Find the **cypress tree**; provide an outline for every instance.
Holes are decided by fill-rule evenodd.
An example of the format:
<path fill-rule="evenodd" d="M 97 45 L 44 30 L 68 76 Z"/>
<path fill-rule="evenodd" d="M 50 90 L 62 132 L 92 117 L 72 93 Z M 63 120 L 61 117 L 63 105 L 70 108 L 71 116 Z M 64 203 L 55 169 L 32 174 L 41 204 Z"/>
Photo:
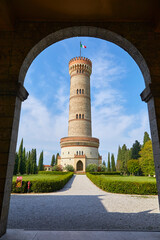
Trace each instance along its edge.
<path fill-rule="evenodd" d="M 58 159 L 59 153 L 57 153 L 56 156 L 56 160 L 55 165 L 59 164 L 58 163 Z"/>
<path fill-rule="evenodd" d="M 110 157 L 110 153 L 108 151 L 108 160 L 107 171 L 110 172 L 111 170 Z"/>
<path fill-rule="evenodd" d="M 26 151 L 24 146 L 23 153 L 23 157 L 22 160 L 23 158 L 22 163 L 23 174 L 26 173 Z"/>
<path fill-rule="evenodd" d="M 15 156 L 15 160 L 14 169 L 13 175 L 17 175 L 18 173 L 18 165 L 19 159 L 18 158 L 18 154 L 16 152 Z"/>
<path fill-rule="evenodd" d="M 43 163 L 43 150 L 40 154 L 38 167 L 38 171 L 43 171 L 44 170 Z"/>
<path fill-rule="evenodd" d="M 54 153 L 52 156 L 51 165 L 52 166 L 54 166 L 56 162 Z"/>
<path fill-rule="evenodd" d="M 143 143 L 143 147 L 147 141 L 151 140 L 148 133 L 146 132 L 144 132 Z"/>
<path fill-rule="evenodd" d="M 114 154 L 112 154 L 111 157 L 111 171 L 116 171 L 115 162 Z"/>
<path fill-rule="evenodd" d="M 26 166 L 26 172 L 27 174 L 31 174 L 31 164 L 30 151 L 29 152 L 27 157 Z"/>
<path fill-rule="evenodd" d="M 119 145 L 117 157 L 116 169 L 119 171 L 121 170 L 122 160 L 121 156 L 121 152 L 122 150 L 120 146 Z"/>
<path fill-rule="evenodd" d="M 31 173 L 34 174 L 38 173 L 38 170 L 36 160 L 37 159 L 36 154 L 36 149 L 32 149 L 31 152 L 30 156 L 31 164 Z"/>
<path fill-rule="evenodd" d="M 141 147 L 140 143 L 136 140 L 132 147 L 131 158 L 134 159 L 138 159 L 140 156 L 139 151 L 140 153 Z"/>
<path fill-rule="evenodd" d="M 19 174 L 23 174 L 24 173 L 23 160 L 23 138 L 22 138 L 19 149 L 18 156 L 19 161 L 18 164 L 18 172 Z"/>
<path fill-rule="evenodd" d="M 105 167 L 106 165 L 106 163 L 103 159 L 103 163 L 102 163 Z"/>

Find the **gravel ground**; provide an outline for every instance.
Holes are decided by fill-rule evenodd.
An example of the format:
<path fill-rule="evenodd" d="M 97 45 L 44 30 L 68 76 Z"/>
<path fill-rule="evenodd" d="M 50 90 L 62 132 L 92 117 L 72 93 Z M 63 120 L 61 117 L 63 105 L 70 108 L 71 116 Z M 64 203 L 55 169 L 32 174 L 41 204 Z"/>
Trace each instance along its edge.
<path fill-rule="evenodd" d="M 129 195 L 106 193 L 97 187 L 84 175 L 76 175 L 69 181 L 63 189 L 55 193 L 41 194 L 34 194 L 12 195 L 11 198 L 10 209 L 8 223 L 8 228 L 13 228 L 33 230 L 39 229 L 44 230 L 126 230 L 149 231 L 160 231 L 160 215 L 158 205 L 158 196 L 145 196 Z"/>

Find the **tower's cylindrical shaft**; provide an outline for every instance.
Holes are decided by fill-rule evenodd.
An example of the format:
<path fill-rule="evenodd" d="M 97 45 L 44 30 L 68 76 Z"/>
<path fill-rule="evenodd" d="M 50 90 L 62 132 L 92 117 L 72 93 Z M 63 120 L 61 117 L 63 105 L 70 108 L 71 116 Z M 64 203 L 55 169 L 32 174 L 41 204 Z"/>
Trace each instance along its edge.
<path fill-rule="evenodd" d="M 69 114 L 68 135 L 69 136 L 86 136 L 90 137 L 92 136 L 91 125 L 91 111 L 90 90 L 90 77 L 92 69 L 92 64 L 90 60 L 86 58 L 80 57 L 77 58 L 73 58 L 69 63 L 69 72 L 71 77 L 70 80 L 70 93 Z"/>

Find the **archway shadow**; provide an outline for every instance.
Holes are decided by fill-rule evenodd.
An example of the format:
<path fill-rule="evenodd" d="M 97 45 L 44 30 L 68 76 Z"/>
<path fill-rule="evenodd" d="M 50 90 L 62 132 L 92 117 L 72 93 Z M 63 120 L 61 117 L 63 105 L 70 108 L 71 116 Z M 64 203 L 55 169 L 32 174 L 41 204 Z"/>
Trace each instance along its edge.
<path fill-rule="evenodd" d="M 101 195 L 42 195 L 29 195 L 25 196 L 23 195 L 19 196 L 15 195 L 12 195 L 8 222 L 8 228 L 15 229 L 42 230 L 54 230 L 58 231 L 67 230 L 115 230 L 158 231 L 160 231 L 160 213 L 151 213 L 152 209 L 145 211 L 133 213 L 109 212 L 106 206 L 103 205 L 102 200 L 103 196 Z"/>

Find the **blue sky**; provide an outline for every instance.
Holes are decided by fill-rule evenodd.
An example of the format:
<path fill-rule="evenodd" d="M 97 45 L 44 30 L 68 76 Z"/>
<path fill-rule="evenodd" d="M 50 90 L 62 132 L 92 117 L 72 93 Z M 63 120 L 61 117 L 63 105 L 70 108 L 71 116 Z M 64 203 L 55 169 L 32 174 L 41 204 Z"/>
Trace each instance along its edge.
<path fill-rule="evenodd" d="M 80 48 L 79 49 L 80 41 L 88 47 L 82 50 L 82 56 L 88 57 L 92 62 L 91 89 L 92 132 L 93 137 L 100 138 L 100 146 L 99 151 L 102 156 L 103 160 L 107 160 L 107 153 L 110 152 L 116 155 L 119 144 L 121 147 L 124 143 L 130 148 L 136 139 L 142 143 L 144 131 L 148 131 L 150 135 L 147 106 L 140 98 L 140 94 L 145 87 L 144 80 L 142 75 L 137 65 L 131 57 L 124 50 L 112 43 L 100 39 L 85 37 L 77 37 L 61 41 L 54 44 L 46 49 L 34 60 L 29 69 L 26 76 L 24 85 L 29 93 L 29 97 L 22 105 L 17 148 L 19 147 L 20 142 L 23 136 L 25 146 L 27 151 L 35 147 L 39 155 L 42 150 L 44 151 L 44 164 L 50 164 L 52 155 L 60 151 L 60 138 L 68 136 L 69 95 L 70 91 L 70 78 L 68 70 L 68 64 L 71 58 L 79 56 Z"/>

